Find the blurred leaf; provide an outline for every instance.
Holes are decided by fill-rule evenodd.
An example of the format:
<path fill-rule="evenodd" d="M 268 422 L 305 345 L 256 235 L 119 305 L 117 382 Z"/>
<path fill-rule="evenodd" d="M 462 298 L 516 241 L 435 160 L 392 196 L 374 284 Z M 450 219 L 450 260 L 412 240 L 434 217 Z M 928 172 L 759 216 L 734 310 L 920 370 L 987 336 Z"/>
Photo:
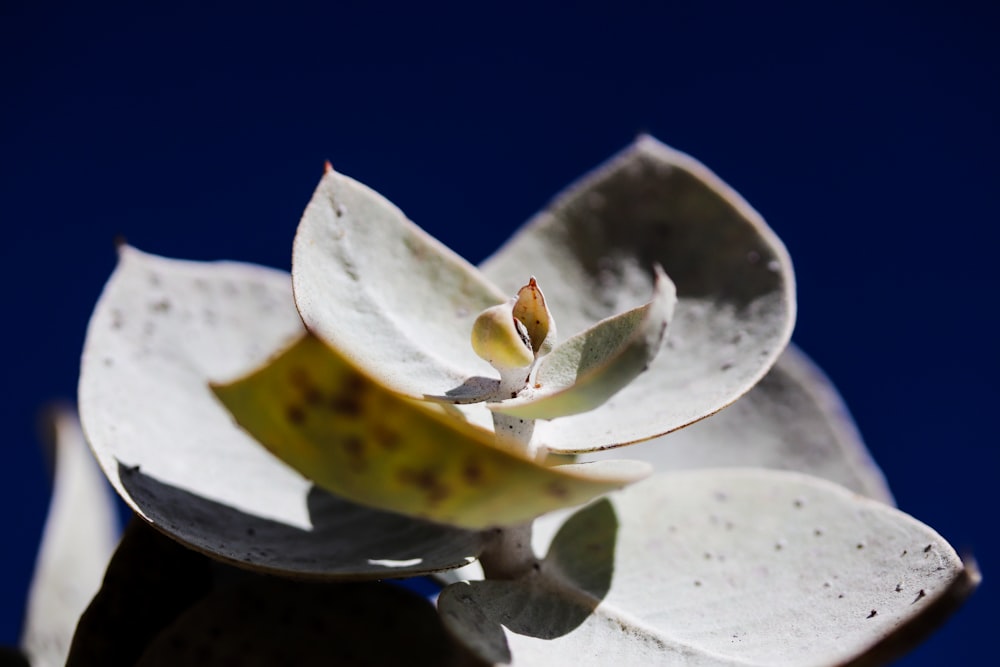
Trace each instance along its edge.
<path fill-rule="evenodd" d="M 127 528 L 120 544 L 111 561 L 100 590 L 80 619 L 66 663 L 67 667 L 131 667 L 156 635 L 188 606 L 208 593 L 212 585 L 212 564 L 208 559 L 183 547 L 134 517 Z"/>
<path fill-rule="evenodd" d="M 305 583 L 250 575 L 234 583 L 217 587 L 215 591 L 182 614 L 154 640 L 137 663 L 137 667 L 184 666 L 199 667 L 238 665 L 245 667 L 271 667 L 277 665 L 375 667 L 394 665 L 446 667 L 474 667 L 483 664 L 451 640 L 444 631 L 432 605 L 423 598 L 397 587 L 373 583 L 341 584 Z"/>
<path fill-rule="evenodd" d="M 324 488 L 361 504 L 472 529 L 520 523 L 554 509 L 575 505 L 646 476 L 649 466 L 623 461 L 605 461 L 600 464 L 547 467 L 494 446 L 494 435 L 439 410 L 436 406 L 395 395 L 358 372 L 324 343 L 309 334 L 250 376 L 228 385 L 215 385 L 214 390 L 239 423 L 274 454 Z"/>
<path fill-rule="evenodd" d="M 45 417 L 54 467 L 53 492 L 29 594 L 22 644 L 34 667 L 60 667 L 65 664 L 71 640 L 79 618 L 100 586 L 101 580 L 118 538 L 118 522 L 112 494 L 85 441 L 75 411 L 68 407 L 58 406 L 50 409 Z"/>

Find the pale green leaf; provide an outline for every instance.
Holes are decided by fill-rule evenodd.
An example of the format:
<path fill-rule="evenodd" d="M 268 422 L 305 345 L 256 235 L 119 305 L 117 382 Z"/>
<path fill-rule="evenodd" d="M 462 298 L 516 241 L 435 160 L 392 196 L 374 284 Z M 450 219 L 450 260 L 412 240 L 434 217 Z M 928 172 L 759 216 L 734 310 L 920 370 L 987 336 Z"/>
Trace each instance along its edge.
<path fill-rule="evenodd" d="M 535 438 L 555 451 L 578 452 L 644 440 L 679 428 L 714 413 L 750 389 L 768 370 L 789 340 L 795 314 L 794 278 L 785 248 L 755 210 L 699 162 L 648 137 L 641 137 L 629 148 L 566 190 L 482 265 L 482 271 L 505 292 L 513 293 L 530 273 L 544 286 L 547 304 L 563 335 L 585 330 L 598 321 L 640 305 L 652 290 L 654 264 L 660 264 L 676 285 L 678 300 L 666 346 L 647 371 L 596 410 L 536 426 Z"/>
<path fill-rule="evenodd" d="M 470 529 L 521 523 L 553 510 L 576 505 L 648 475 L 648 464 L 618 461 L 548 467 L 496 446 L 494 435 L 440 409 L 437 405 L 409 399 L 394 393 L 371 380 L 315 336 L 307 335 L 253 374 L 229 384 L 213 386 L 216 393 L 233 414 L 239 424 L 279 458 L 323 488 L 351 500 L 369 506 Z"/>
<path fill-rule="evenodd" d="M 657 276 L 652 300 L 644 305 L 606 319 L 558 345 L 540 362 L 532 389 L 526 396 L 488 405 L 492 410 L 516 417 L 539 419 L 550 419 L 586 412 L 601 405 L 645 371 L 659 352 L 676 302 L 676 293 L 670 280 L 657 265 L 655 269 Z"/>
<path fill-rule="evenodd" d="M 98 303 L 88 329 L 79 388 L 81 417 L 89 441 L 112 486 L 143 519 L 190 547 L 243 567 L 316 578 L 375 578 L 409 576 L 458 566 L 481 553 L 480 535 L 359 506 L 319 490 L 275 458 L 237 426 L 209 388 L 209 382 L 227 380 L 249 372 L 305 333 L 292 301 L 290 277 L 285 273 L 253 265 L 169 260 L 122 247 L 119 262 Z"/>
<path fill-rule="evenodd" d="M 715 469 L 661 474 L 608 497 L 618 524 L 604 548 L 614 554 L 609 588 L 572 584 L 588 578 L 545 569 L 514 582 L 487 581 L 453 585 L 442 593 L 442 600 L 461 592 L 465 607 L 483 615 L 479 625 L 489 637 L 502 623 L 514 665 L 584 666 L 609 664 L 764 665 L 852 665 L 884 663 L 912 647 L 962 602 L 978 583 L 978 571 L 963 564 L 953 549 L 935 531 L 885 504 L 867 499 L 826 481 L 796 473 L 757 469 Z M 583 545 L 571 548 L 585 563 L 594 547 Z M 547 548 L 544 533 L 534 543 L 537 551 Z M 474 650 L 481 647 L 474 636 L 467 644 Z M 555 536 L 548 560 L 562 537 Z"/>
<path fill-rule="evenodd" d="M 293 281 L 296 304 L 307 327 L 377 381 L 401 393 L 420 398 L 426 394 L 443 394 L 473 375 L 494 375 L 489 365 L 474 354 L 469 340 L 473 322 L 479 313 L 514 296 L 500 292 L 472 266 L 406 218 L 400 210 L 376 192 L 354 180 L 330 169 L 324 176 L 303 215 L 293 246 Z M 477 409 L 484 425 L 489 422 L 488 412 Z"/>

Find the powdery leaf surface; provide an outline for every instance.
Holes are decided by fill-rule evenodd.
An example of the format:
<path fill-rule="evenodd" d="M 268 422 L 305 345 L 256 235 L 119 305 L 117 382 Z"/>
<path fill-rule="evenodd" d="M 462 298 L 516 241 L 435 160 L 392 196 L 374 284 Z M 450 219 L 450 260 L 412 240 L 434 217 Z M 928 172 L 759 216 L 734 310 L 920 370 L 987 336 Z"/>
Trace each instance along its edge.
<path fill-rule="evenodd" d="M 549 419 L 582 413 L 598 407 L 644 372 L 660 350 L 676 304 L 675 289 L 668 277 L 656 266 L 657 278 L 653 298 L 649 303 L 603 320 L 586 330 L 557 345 L 553 351 L 541 359 L 530 395 L 488 405 L 492 410 L 513 416 L 537 419 Z"/>
<path fill-rule="evenodd" d="M 893 505 L 893 499 L 883 475 L 872 459 L 838 392 L 819 368 L 797 346 L 789 345 L 765 377 L 743 397 L 717 414 L 674 433 L 629 447 L 627 451 L 611 450 L 590 454 L 584 459 L 614 458 L 623 454 L 652 463 L 659 472 L 712 467 L 759 467 L 799 471 L 829 480 L 867 496 Z"/>
<path fill-rule="evenodd" d="M 647 476 L 652 467 L 642 462 L 612 461 L 548 467 L 496 446 L 494 433 L 473 426 L 435 405 L 419 402 L 391 392 L 370 379 L 316 337 L 308 334 L 256 372 L 231 384 L 214 386 L 215 392 L 234 415 L 238 423 L 278 457 L 322 487 L 348 499 L 369 506 L 471 529 L 521 523 L 549 511 L 579 504 Z"/>
<path fill-rule="evenodd" d="M 90 453 L 75 412 L 71 408 L 60 407 L 52 410 L 48 416 L 54 467 L 53 491 L 29 594 L 22 644 L 34 667 L 59 667 L 65 664 L 71 640 L 79 618 L 100 586 L 104 572 L 118 539 L 118 522 L 112 493 Z"/>
<path fill-rule="evenodd" d="M 249 372 L 305 333 L 292 301 L 289 275 L 262 267 L 232 263 L 200 263 L 163 259 L 124 246 L 118 266 L 104 290 L 88 328 L 79 387 L 81 418 L 89 441 L 105 473 L 116 490 L 143 519 L 192 548 L 241 566 L 308 577 L 361 578 L 408 576 L 461 565 L 482 550 L 479 535 L 361 507 L 321 491 L 276 459 L 235 424 L 230 415 L 212 393 L 208 383 L 228 380 Z"/>
<path fill-rule="evenodd" d="M 606 403 L 590 412 L 536 426 L 536 439 L 556 451 L 578 452 L 638 441 L 666 433 L 714 413 L 750 389 L 768 370 L 789 340 L 795 314 L 794 279 L 787 251 L 755 210 L 699 162 L 648 137 L 643 138 L 561 194 L 481 266 L 483 272 L 506 293 L 516 289 L 524 274 L 534 275 L 545 290 L 547 302 L 562 335 L 573 335 L 601 319 L 644 303 L 653 289 L 653 264 L 660 264 L 676 285 L 679 300 L 665 348 L 646 372 Z"/>
<path fill-rule="evenodd" d="M 881 664 L 908 649 L 951 612 L 978 583 L 977 571 L 965 568 L 953 549 L 935 531 L 883 503 L 866 499 L 825 481 L 791 472 L 747 469 L 720 469 L 661 474 L 609 497 L 617 522 L 613 571 L 609 588 L 602 596 L 580 586 L 536 608 L 522 604 L 525 599 L 553 596 L 568 579 L 547 577 L 544 565 L 538 576 L 513 582 L 477 582 L 453 585 L 480 614 L 481 636 L 496 632 L 496 624 L 532 629 L 533 637 L 504 630 L 515 665 L 605 665 L 611 659 L 622 664 L 751 665 L 844 665 Z M 546 612 L 546 606 L 570 610 L 558 615 Z M 580 621 L 582 608 L 594 610 Z M 542 537 L 535 547 L 546 548 Z"/>
<path fill-rule="evenodd" d="M 483 309 L 505 302 L 528 277 L 524 274 L 510 295 L 499 292 L 471 265 L 407 219 L 401 211 L 372 189 L 330 169 L 324 176 L 303 215 L 293 246 L 293 279 L 296 304 L 307 327 L 380 383 L 414 397 L 443 394 L 473 375 L 495 376 L 494 370 L 474 353 L 469 342 L 473 322 Z M 485 425 L 489 422 L 488 412 L 477 410 Z"/>

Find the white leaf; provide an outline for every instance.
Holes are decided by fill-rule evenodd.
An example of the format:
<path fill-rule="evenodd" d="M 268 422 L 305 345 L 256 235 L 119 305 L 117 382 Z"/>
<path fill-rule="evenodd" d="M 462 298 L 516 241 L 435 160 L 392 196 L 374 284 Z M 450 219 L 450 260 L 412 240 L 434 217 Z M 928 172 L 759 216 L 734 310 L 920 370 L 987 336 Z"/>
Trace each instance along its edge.
<path fill-rule="evenodd" d="M 471 376 L 494 376 L 493 368 L 474 354 L 470 341 L 473 322 L 484 309 L 505 302 L 509 296 L 498 291 L 479 271 L 407 219 L 399 209 L 368 187 L 330 169 L 322 179 L 301 220 L 293 247 L 293 279 L 296 304 L 307 327 L 372 377 L 393 390 L 416 397 L 445 394 Z M 487 412 L 479 408 L 482 425 L 491 423 Z"/>
<path fill-rule="evenodd" d="M 55 470 L 52 496 L 29 594 L 22 644 L 34 667 L 59 667 L 65 664 L 72 638 L 79 618 L 100 586 L 107 565 L 117 542 L 118 522 L 112 495 L 88 448 L 75 413 L 70 408 L 57 408 L 49 414 Z"/>
<path fill-rule="evenodd" d="M 883 503 L 865 499 L 826 481 L 796 473 L 754 469 L 721 469 L 662 474 L 610 496 L 618 526 L 601 531 L 614 554 L 609 586 L 601 585 L 600 559 L 586 556 L 595 546 L 578 542 L 579 557 L 597 567 L 575 571 L 548 566 L 560 537 L 556 537 L 539 574 L 512 582 L 490 581 L 454 585 L 441 594 L 447 611 L 449 597 L 463 597 L 466 608 L 472 604 L 493 624 L 479 623 L 486 638 L 502 623 L 515 665 L 606 665 L 610 661 L 640 665 L 841 665 L 865 658 L 882 663 L 907 650 L 962 602 L 978 582 L 978 572 L 964 566 L 952 548 L 935 531 Z M 495 646 L 472 639 L 469 647 Z M 564 552 L 559 562 L 575 562 Z"/>
<path fill-rule="evenodd" d="M 126 247 L 120 250 L 120 263 L 104 291 L 90 323 L 83 356 L 79 395 L 83 427 L 106 475 L 120 495 L 143 519 L 192 548 L 244 567 L 313 577 L 336 578 L 400 577 L 459 565 L 481 550 L 479 534 L 446 528 L 355 505 L 319 490 L 274 457 L 237 426 L 209 388 L 209 382 L 225 382 L 254 369 L 305 332 L 292 301 L 289 275 L 263 267 L 231 263 L 210 264 L 163 259 Z M 379 565 L 387 560 L 416 563 L 405 567 Z"/>
<path fill-rule="evenodd" d="M 679 300 L 665 348 L 646 372 L 602 406 L 589 412 L 537 426 L 535 437 L 554 451 L 579 452 L 644 440 L 685 426 L 721 409 L 750 389 L 769 369 L 789 340 L 795 316 L 794 277 L 786 250 L 757 212 L 702 164 L 645 136 L 608 163 L 570 187 L 481 266 L 484 273 L 506 292 L 517 290 L 519 277 L 530 273 L 545 287 L 548 306 L 564 335 L 582 331 L 601 319 L 639 305 L 652 290 L 652 265 L 660 264 L 676 285 Z"/>
<path fill-rule="evenodd" d="M 586 455 L 586 460 L 626 456 L 651 462 L 659 472 L 710 467 L 760 467 L 800 471 L 835 482 L 864 495 L 893 505 L 893 499 L 883 475 L 872 459 L 837 391 L 819 368 L 795 345 L 790 345 L 765 377 L 746 395 L 717 414 L 674 433 L 629 447 L 627 452 L 615 449 Z"/>

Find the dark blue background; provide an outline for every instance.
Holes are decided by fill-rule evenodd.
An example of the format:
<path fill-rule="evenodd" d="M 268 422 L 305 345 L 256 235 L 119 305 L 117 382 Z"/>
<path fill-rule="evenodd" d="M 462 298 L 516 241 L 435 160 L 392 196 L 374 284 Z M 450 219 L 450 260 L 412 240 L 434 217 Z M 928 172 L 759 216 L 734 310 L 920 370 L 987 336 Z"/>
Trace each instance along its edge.
<path fill-rule="evenodd" d="M 376 8 L 361 2 L 269 11 L 208 3 L 130 3 L 117 8 L 74 10 L 39 1 L 0 0 L 0 263 L 5 360 L 0 408 L 5 429 L 0 484 L 4 534 L 0 580 L 0 643 L 14 643 L 48 496 L 45 466 L 34 440 L 34 410 L 51 397 L 73 397 L 86 319 L 115 261 L 115 234 L 152 253 L 200 259 L 233 258 L 287 268 L 295 225 L 326 160 L 384 193 L 421 225 L 475 262 L 484 257 L 559 189 L 646 130 L 703 161 L 743 194 L 784 238 L 796 263 L 801 304 L 795 338 L 836 380 L 904 509 L 934 527 L 961 549 L 976 551 L 988 580 L 946 628 L 902 662 L 906 665 L 970 664 L 994 652 L 988 611 L 1000 567 L 996 522 L 998 374 L 997 298 L 1000 77 L 999 23 L 990 3 L 950 2 L 947 8 L 898 3 L 820 4 L 613 2 L 576 9 L 471 2 L 440 11 L 416 2 Z"/>

